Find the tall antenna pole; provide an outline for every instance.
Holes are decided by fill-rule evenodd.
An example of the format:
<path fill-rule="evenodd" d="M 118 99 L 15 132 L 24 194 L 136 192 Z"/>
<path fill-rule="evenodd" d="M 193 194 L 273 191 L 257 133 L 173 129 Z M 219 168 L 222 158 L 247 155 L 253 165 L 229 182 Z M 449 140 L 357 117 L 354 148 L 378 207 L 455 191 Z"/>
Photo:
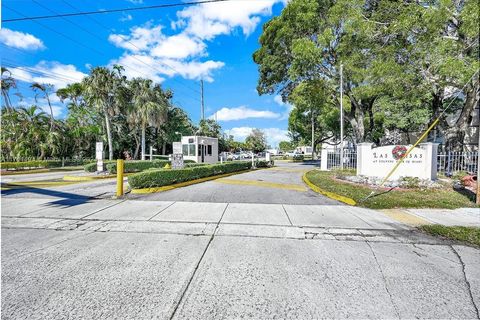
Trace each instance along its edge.
<path fill-rule="evenodd" d="M 201 86 L 201 119 L 203 120 L 205 119 L 204 110 L 204 93 L 203 78 L 200 82 Z"/>
<path fill-rule="evenodd" d="M 343 130 L 343 122 L 344 124 L 343 117 L 343 64 L 341 64 L 340 67 L 340 169 L 343 170 L 344 157 L 343 154 L 343 135 L 344 137 Z"/>

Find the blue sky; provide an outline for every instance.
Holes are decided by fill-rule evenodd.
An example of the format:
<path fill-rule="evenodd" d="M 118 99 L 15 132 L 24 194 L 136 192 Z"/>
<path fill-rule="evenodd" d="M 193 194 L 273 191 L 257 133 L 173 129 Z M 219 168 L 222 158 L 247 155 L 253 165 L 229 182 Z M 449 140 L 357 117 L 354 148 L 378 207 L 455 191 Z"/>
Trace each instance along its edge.
<path fill-rule="evenodd" d="M 10 69 L 20 81 L 19 90 L 25 96 L 23 104 L 33 103 L 33 95 L 28 87 L 30 81 L 35 81 L 54 84 L 57 89 L 71 82 L 78 81 L 88 72 L 90 66 L 110 66 L 117 63 L 125 66 L 125 74 L 130 77 L 148 77 L 174 91 L 174 102 L 184 108 L 194 122 L 198 123 L 200 116 L 200 92 L 199 80 L 204 78 L 206 116 L 212 116 L 216 111 L 218 121 L 226 132 L 232 134 L 240 141 L 254 128 L 264 129 L 270 145 L 277 145 L 279 141 L 286 139 L 289 106 L 282 103 L 279 96 L 258 96 L 256 89 L 258 77 L 257 66 L 252 60 L 252 53 L 259 47 L 258 40 L 264 23 L 274 16 L 280 14 L 286 0 L 235 0 L 229 2 L 170 8 L 52 19 L 3 23 L 0 38 L 2 54 L 2 65 Z M 2 19 L 70 12 L 142 6 L 178 2 L 178 0 L 165 1 L 153 0 L 85 1 L 59 0 L 4 0 L 2 6 Z M 56 116 L 65 117 L 65 108 L 52 93 Z M 38 104 L 45 108 L 44 102 Z"/>

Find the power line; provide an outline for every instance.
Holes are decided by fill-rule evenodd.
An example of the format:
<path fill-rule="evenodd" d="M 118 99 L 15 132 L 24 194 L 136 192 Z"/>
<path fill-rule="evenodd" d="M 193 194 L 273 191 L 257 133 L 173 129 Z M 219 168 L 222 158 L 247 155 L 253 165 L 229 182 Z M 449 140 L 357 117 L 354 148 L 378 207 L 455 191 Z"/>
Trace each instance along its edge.
<path fill-rule="evenodd" d="M 102 52 L 85 45 L 68 36 L 37 21 L 33 20 L 31 21 L 51 31 L 62 36 L 71 41 L 83 47 L 93 51 L 99 54 L 108 58 L 106 54 Z M 136 69 L 127 65 L 124 65 L 125 68 L 132 70 L 135 72 L 142 74 L 145 78 L 149 78 L 149 76 L 145 74 L 140 72 Z M 4 5 L 6 8 L 21 15 L 24 15 L 17 11 L 18 10 L 13 9 L 8 6 Z M 194 100 L 199 101 L 198 99 L 187 95 L 185 95 Z M 137 61 L 142 61 L 134 56 L 133 58 L 139 60 Z"/>
<path fill-rule="evenodd" d="M 166 4 L 158 5 L 137 7 L 133 7 L 117 9 L 113 9 L 98 11 L 90 11 L 58 14 L 52 15 L 37 16 L 29 17 L 23 16 L 23 18 L 18 18 L 6 19 L 2 20 L 3 23 L 30 20 L 30 21 L 35 20 L 56 18 L 63 17 L 80 16 L 109 13 L 135 11 L 155 9 L 175 7 L 193 6 L 195 5 L 209 3 L 226 2 L 235 0 L 202 0 L 200 1 L 186 2 Z"/>
<path fill-rule="evenodd" d="M 155 71 L 160 73 L 164 73 L 163 72 L 155 68 L 149 64 L 148 64 L 135 56 L 132 55 L 131 57 Z M 120 38 L 134 47 L 139 50 L 142 50 L 132 42 L 129 40 L 124 36 L 120 34 L 117 34 Z M 86 17 L 88 18 L 92 21 L 96 22 L 95 23 L 103 28 L 108 31 L 111 32 L 110 28 L 104 25 L 97 20 L 91 17 Z M 192 88 L 174 78 L 172 78 L 172 80 L 195 92 L 195 93 L 199 94 L 201 93 L 197 90 Z M 180 72 L 168 64 L 164 62 L 160 61 L 157 61 L 161 64 L 165 66 L 179 74 L 180 74 Z M 63 0 L 61 1 L 70 7 L 75 10 L 80 10 L 64 0 Z M 37 1 L 33 0 L 36 3 L 40 5 Z M 53 11 L 47 8 L 46 8 L 47 10 L 51 11 Z M 199 99 L 193 98 L 197 101 Z M 41 6 L 45 8 L 42 4 Z"/>

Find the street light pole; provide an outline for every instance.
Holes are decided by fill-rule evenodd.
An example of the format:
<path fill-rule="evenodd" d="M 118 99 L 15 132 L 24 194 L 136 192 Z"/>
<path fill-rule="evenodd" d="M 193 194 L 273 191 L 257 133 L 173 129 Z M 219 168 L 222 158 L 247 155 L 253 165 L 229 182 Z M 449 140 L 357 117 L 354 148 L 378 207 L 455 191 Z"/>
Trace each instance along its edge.
<path fill-rule="evenodd" d="M 343 170 L 344 157 L 343 154 L 343 121 L 343 71 L 343 64 L 341 64 L 340 67 L 340 169 Z"/>

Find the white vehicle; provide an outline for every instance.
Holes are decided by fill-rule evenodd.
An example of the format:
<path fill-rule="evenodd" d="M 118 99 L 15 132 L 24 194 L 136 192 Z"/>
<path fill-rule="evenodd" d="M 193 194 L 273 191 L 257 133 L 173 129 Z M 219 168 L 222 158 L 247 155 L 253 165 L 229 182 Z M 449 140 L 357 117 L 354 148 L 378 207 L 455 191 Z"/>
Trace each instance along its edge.
<path fill-rule="evenodd" d="M 296 151 L 290 151 L 285 154 L 289 157 L 293 157 L 299 155 L 300 155 L 302 154 Z"/>

